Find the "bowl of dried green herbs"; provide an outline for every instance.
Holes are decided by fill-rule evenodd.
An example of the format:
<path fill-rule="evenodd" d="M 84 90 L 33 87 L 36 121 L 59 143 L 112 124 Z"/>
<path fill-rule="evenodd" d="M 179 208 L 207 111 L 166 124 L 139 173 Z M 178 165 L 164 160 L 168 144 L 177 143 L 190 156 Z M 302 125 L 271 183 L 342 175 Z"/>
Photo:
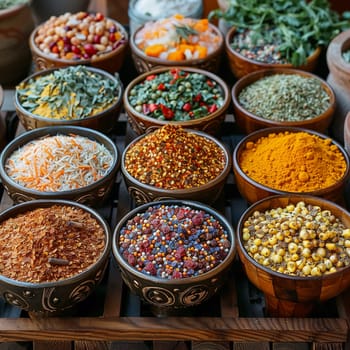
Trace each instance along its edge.
<path fill-rule="evenodd" d="M 286 2 L 282 0 L 247 0 L 244 7 L 237 1 L 232 0 L 227 3 L 227 8 L 223 9 L 219 8 L 210 12 L 209 19 L 219 18 L 224 21 L 228 29 L 225 38 L 225 47 L 230 67 L 235 77 L 239 78 L 252 71 L 268 68 L 289 67 L 295 67 L 308 71 L 314 71 L 317 65 L 321 50 L 326 47 L 333 38 L 343 30 L 350 27 L 348 13 L 340 14 L 332 10 L 328 0 L 307 1 L 294 0 Z"/>
<path fill-rule="evenodd" d="M 16 86 L 15 101 L 15 108 L 20 121 L 27 130 L 43 127 L 61 125 L 86 127 L 106 133 L 111 132 L 115 126 L 120 114 L 122 103 L 123 86 L 121 81 L 117 76 L 96 68 L 79 65 L 60 68 L 56 68 L 40 71 L 29 76 Z"/>
<path fill-rule="evenodd" d="M 316 131 L 322 133 L 326 133 L 328 128 L 332 122 L 336 106 L 336 100 L 334 92 L 330 85 L 326 81 L 315 74 L 298 69 L 277 68 L 275 69 L 268 69 L 252 72 L 241 78 L 234 84 L 231 90 L 235 121 L 241 132 L 248 134 L 259 129 L 284 126 L 299 127 Z"/>

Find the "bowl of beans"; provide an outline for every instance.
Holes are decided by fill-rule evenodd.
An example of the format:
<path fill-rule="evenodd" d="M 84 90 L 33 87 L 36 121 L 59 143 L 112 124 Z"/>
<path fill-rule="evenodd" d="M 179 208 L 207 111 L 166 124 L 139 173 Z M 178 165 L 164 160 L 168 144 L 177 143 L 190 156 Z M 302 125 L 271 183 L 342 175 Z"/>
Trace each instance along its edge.
<path fill-rule="evenodd" d="M 247 134 L 259 129 L 275 126 L 287 126 L 300 127 L 317 131 L 322 133 L 326 133 L 333 119 L 336 106 L 336 101 L 334 91 L 327 82 L 321 78 L 311 73 L 297 69 L 275 68 L 277 69 L 262 70 L 250 73 L 240 79 L 234 84 L 231 92 L 234 110 L 235 121 L 240 130 L 244 133 Z"/>
<path fill-rule="evenodd" d="M 237 225 L 237 251 L 244 270 L 251 282 L 264 293 L 267 314 L 273 317 L 306 317 L 312 315 L 317 306 L 339 295 L 350 286 L 350 253 L 349 249 L 350 227 L 350 214 L 345 208 L 323 198 L 307 195 L 288 194 L 272 196 L 259 201 L 250 206 L 242 215 Z"/>
<path fill-rule="evenodd" d="M 170 123 L 180 125 L 184 127 L 203 131 L 213 135 L 219 134 L 222 124 L 224 120 L 231 101 L 230 93 L 227 85 L 221 78 L 214 74 L 197 68 L 181 67 L 174 67 L 170 68 L 162 67 L 140 75 L 130 82 L 124 91 L 123 100 L 129 123 L 136 134 L 140 135 Z"/>
<path fill-rule="evenodd" d="M 186 66 L 198 68 L 216 73 L 219 69 L 224 47 L 224 37 L 219 29 L 205 18 L 201 19 L 190 18 L 179 15 L 163 18 L 153 21 L 149 21 L 145 23 L 134 32 L 130 40 L 131 55 L 138 73 L 143 73 L 162 66 L 168 67 L 175 66 Z"/>
<path fill-rule="evenodd" d="M 297 68 L 306 71 L 311 72 L 315 70 L 317 66 L 321 52 L 319 47 L 314 50 L 306 59 L 306 63 L 296 66 L 284 60 L 280 53 L 276 53 L 274 44 L 270 45 L 262 43 L 262 45 L 257 44 L 255 39 L 250 36 L 250 31 L 249 29 L 237 31 L 236 26 L 231 26 L 227 33 L 225 35 L 225 50 L 229 66 L 234 76 L 238 79 L 252 72 L 266 69 L 285 68 Z"/>
<path fill-rule="evenodd" d="M 0 213 L 0 228 L 1 234 L 0 247 L 0 292 L 5 301 L 24 310 L 42 315 L 52 315 L 61 314 L 64 310 L 69 309 L 93 294 L 104 275 L 109 258 L 111 247 L 110 229 L 103 218 L 94 210 L 84 205 L 75 202 L 64 200 L 36 200 L 14 205 Z"/>
<path fill-rule="evenodd" d="M 233 168 L 235 180 L 240 194 L 251 204 L 266 197 L 278 194 L 306 194 L 324 198 L 344 205 L 344 195 L 345 187 L 349 178 L 349 158 L 344 148 L 330 137 L 312 130 L 294 127 L 272 127 L 258 130 L 244 137 L 236 146 L 233 153 Z"/>
<path fill-rule="evenodd" d="M 32 54 L 34 65 L 36 71 L 45 69 L 70 66 L 73 65 L 87 65 L 102 69 L 111 73 L 119 72 L 124 62 L 128 45 L 128 35 L 126 29 L 118 22 L 110 18 L 106 17 L 101 13 L 90 13 L 82 11 L 81 12 L 73 13 L 68 12 L 57 16 L 52 16 L 33 30 L 29 39 L 29 43 Z"/>
<path fill-rule="evenodd" d="M 194 130 L 184 129 L 180 126 L 168 125 L 147 134 L 140 136 L 127 145 L 123 152 L 121 162 L 121 171 L 130 194 L 138 205 L 157 200 L 168 199 L 179 199 L 194 200 L 210 204 L 215 203 L 220 197 L 231 169 L 231 157 L 225 144 L 206 133 Z"/>
<path fill-rule="evenodd" d="M 108 199 L 115 182 L 120 164 L 120 158 L 119 151 L 115 144 L 110 138 L 99 132 L 88 128 L 68 126 L 52 126 L 24 132 L 8 143 L 0 155 L 0 178 L 8 194 L 15 203 L 38 199 L 60 199 L 71 200 L 88 205 L 99 207 Z"/>
<path fill-rule="evenodd" d="M 17 85 L 14 100 L 16 112 L 22 125 L 27 130 L 50 126 L 79 126 L 93 129 L 105 133 L 111 133 L 116 126 L 122 106 L 123 85 L 119 78 L 103 70 L 81 65 L 47 69 L 32 74 Z"/>
<path fill-rule="evenodd" d="M 200 304 L 210 299 L 227 280 L 227 276 L 235 256 L 235 239 L 233 229 L 225 217 L 212 208 L 199 202 L 175 200 L 163 200 L 142 205 L 134 209 L 123 217 L 117 225 L 113 233 L 112 246 L 113 257 L 121 271 L 123 280 L 129 288 L 151 306 L 151 310 L 155 315 L 160 316 L 179 314 L 184 310 L 191 310 Z"/>

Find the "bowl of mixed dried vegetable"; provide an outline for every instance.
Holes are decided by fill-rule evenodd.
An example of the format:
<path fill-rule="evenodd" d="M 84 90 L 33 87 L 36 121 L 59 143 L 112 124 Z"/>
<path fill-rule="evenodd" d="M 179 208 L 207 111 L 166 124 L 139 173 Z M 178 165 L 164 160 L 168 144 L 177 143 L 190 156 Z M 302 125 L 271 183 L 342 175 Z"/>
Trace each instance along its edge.
<path fill-rule="evenodd" d="M 179 15 L 174 16 L 147 22 L 135 31 L 132 36 L 130 42 L 131 53 L 136 69 L 140 74 L 162 66 L 170 67 L 176 65 L 194 67 L 202 69 L 216 73 L 219 69 L 224 47 L 224 37 L 219 29 L 205 18 L 201 19 L 190 18 Z"/>
<path fill-rule="evenodd" d="M 90 13 L 82 11 L 73 14 L 68 12 L 58 16 L 52 16 L 46 21 L 35 28 L 30 35 L 29 42 L 34 64 L 35 70 L 39 70 L 77 65 L 86 65 L 105 70 L 111 73 L 119 72 L 124 62 L 128 46 L 128 34 L 125 28 L 118 22 L 113 19 L 106 17 L 101 13 Z"/>
<path fill-rule="evenodd" d="M 244 270 L 251 282 L 264 293 L 267 315 L 271 317 L 306 317 L 311 316 L 322 308 L 325 302 L 337 296 L 350 287 L 350 213 L 344 208 L 323 198 L 301 194 L 284 194 L 263 199 L 249 207 L 242 215 L 237 226 L 237 250 Z"/>
<path fill-rule="evenodd" d="M 297 69 L 277 68 L 252 72 L 241 78 L 233 85 L 232 92 L 232 97 L 235 121 L 240 130 L 246 134 L 262 128 L 281 126 L 287 126 L 300 127 L 317 131 L 322 133 L 326 133 L 333 119 L 336 106 L 336 100 L 334 92 L 330 85 L 323 79 L 311 73 Z"/>
<path fill-rule="evenodd" d="M 248 203 L 254 203 L 269 196 L 279 194 L 301 194 L 319 196 L 345 206 L 345 188 L 350 175 L 349 158 L 344 148 L 329 136 L 315 131 L 298 127 L 271 127 L 255 131 L 244 137 L 236 146 L 233 153 L 233 170 L 238 190 Z"/>
<path fill-rule="evenodd" d="M 208 301 L 227 281 L 227 275 L 235 258 L 236 244 L 233 229 L 225 217 L 212 208 L 204 204 L 188 200 L 162 200 L 139 206 L 127 214 L 120 220 L 113 233 L 112 246 L 113 255 L 122 273 L 122 278 L 130 289 L 147 303 L 151 305 L 151 311 L 158 316 L 181 315 L 181 312 L 188 311 L 201 304 Z"/>
<path fill-rule="evenodd" d="M 219 134 L 231 100 L 230 92 L 226 83 L 218 76 L 213 73 L 196 68 L 184 67 L 162 67 L 142 74 L 129 83 L 124 92 L 123 99 L 125 109 L 128 116 L 128 120 L 133 130 L 139 135 L 143 134 L 165 125 L 170 124 L 180 125 L 186 128 L 201 130 L 213 135 Z"/>
<path fill-rule="evenodd" d="M 111 234 L 110 229 L 101 215 L 96 211 L 84 205 L 72 201 L 62 200 L 35 200 L 15 205 L 0 213 L 0 294 L 8 303 L 27 311 L 47 316 L 60 314 L 85 299 L 93 293 L 103 278 L 109 258 L 111 247 Z"/>
<path fill-rule="evenodd" d="M 17 85 L 15 95 L 15 108 L 20 121 L 27 130 L 50 126 L 79 126 L 94 129 L 106 133 L 112 132 L 117 123 L 122 105 L 123 85 L 120 79 L 100 69 L 79 65 L 67 67 L 49 69 L 34 73 Z"/>
<path fill-rule="evenodd" d="M 197 130 L 184 129 L 180 126 L 172 125 L 167 125 L 134 139 L 124 150 L 121 161 L 121 170 L 130 194 L 138 204 L 164 199 L 187 199 L 212 204 L 219 199 L 231 168 L 231 157 L 225 144 L 208 134 Z"/>
<path fill-rule="evenodd" d="M 120 161 L 119 151 L 115 144 L 110 138 L 99 132 L 88 128 L 68 126 L 59 126 L 55 127 L 46 127 L 25 132 L 14 139 L 2 150 L 0 157 L 0 175 L 3 184 L 9 195 L 15 203 L 38 199 L 60 199 L 71 200 L 97 207 L 107 200 L 112 189 L 119 169 Z"/>

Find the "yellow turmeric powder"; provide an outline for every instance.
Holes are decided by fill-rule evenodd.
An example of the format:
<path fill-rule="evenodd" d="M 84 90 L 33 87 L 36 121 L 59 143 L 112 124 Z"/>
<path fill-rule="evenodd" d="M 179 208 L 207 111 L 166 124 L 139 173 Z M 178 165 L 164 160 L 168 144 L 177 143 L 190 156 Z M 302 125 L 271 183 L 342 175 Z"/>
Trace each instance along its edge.
<path fill-rule="evenodd" d="M 243 151 L 241 152 L 239 162 L 241 169 L 250 177 L 257 182 L 272 188 L 279 190 L 291 192 L 308 192 L 322 189 L 331 186 L 344 176 L 347 167 L 345 159 L 339 148 L 333 143 L 331 139 L 324 139 L 316 135 L 310 134 L 306 132 L 283 132 L 279 133 L 271 133 L 267 137 L 263 137 L 254 142 L 247 142 Z"/>

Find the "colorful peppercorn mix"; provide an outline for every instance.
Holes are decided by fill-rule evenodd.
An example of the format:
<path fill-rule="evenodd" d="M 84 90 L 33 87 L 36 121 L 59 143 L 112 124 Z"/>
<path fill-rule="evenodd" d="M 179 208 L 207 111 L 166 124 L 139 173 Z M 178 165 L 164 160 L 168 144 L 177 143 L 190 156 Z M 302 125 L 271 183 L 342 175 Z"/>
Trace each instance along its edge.
<path fill-rule="evenodd" d="M 262 212 L 256 211 L 244 222 L 242 236 L 245 248 L 250 256 L 259 263 L 277 272 L 299 276 L 320 276 L 324 274 L 335 272 L 341 268 L 350 265 L 350 230 L 336 217 L 328 210 L 301 201 L 296 204 L 291 204 L 285 207 L 280 207 Z"/>
<path fill-rule="evenodd" d="M 34 41 L 38 48 L 45 53 L 57 58 L 68 60 L 72 60 L 89 59 L 116 49 L 126 41 L 125 34 L 116 23 L 110 19 L 106 18 L 100 13 L 93 14 L 85 12 L 79 12 L 74 14 L 68 13 L 58 16 L 53 16 L 40 26 Z"/>
<path fill-rule="evenodd" d="M 125 170 L 133 177 L 139 181 L 146 184 L 157 187 L 171 190 L 192 188 L 204 185 L 218 177 L 223 171 L 225 166 L 226 160 L 224 151 L 217 143 L 206 137 L 187 131 L 180 126 L 172 125 L 167 125 L 153 132 L 146 135 L 130 146 L 126 151 L 124 160 L 125 164 Z"/>
<path fill-rule="evenodd" d="M 144 80 L 134 86 L 130 91 L 128 98 L 129 103 L 138 112 L 143 114 L 148 117 L 154 118 L 159 120 L 184 121 L 202 118 L 218 110 L 224 103 L 224 92 L 216 81 L 202 74 L 183 70 L 178 68 L 155 74 L 151 74 Z"/>
<path fill-rule="evenodd" d="M 129 264 L 142 273 L 166 279 L 178 279 L 200 275 L 211 270 L 222 262 L 228 254 L 231 244 L 226 231 L 218 220 L 204 211 L 185 206 L 159 204 L 149 207 L 145 212 L 139 213 L 128 221 L 125 226 L 121 228 L 118 245 L 120 253 Z"/>

